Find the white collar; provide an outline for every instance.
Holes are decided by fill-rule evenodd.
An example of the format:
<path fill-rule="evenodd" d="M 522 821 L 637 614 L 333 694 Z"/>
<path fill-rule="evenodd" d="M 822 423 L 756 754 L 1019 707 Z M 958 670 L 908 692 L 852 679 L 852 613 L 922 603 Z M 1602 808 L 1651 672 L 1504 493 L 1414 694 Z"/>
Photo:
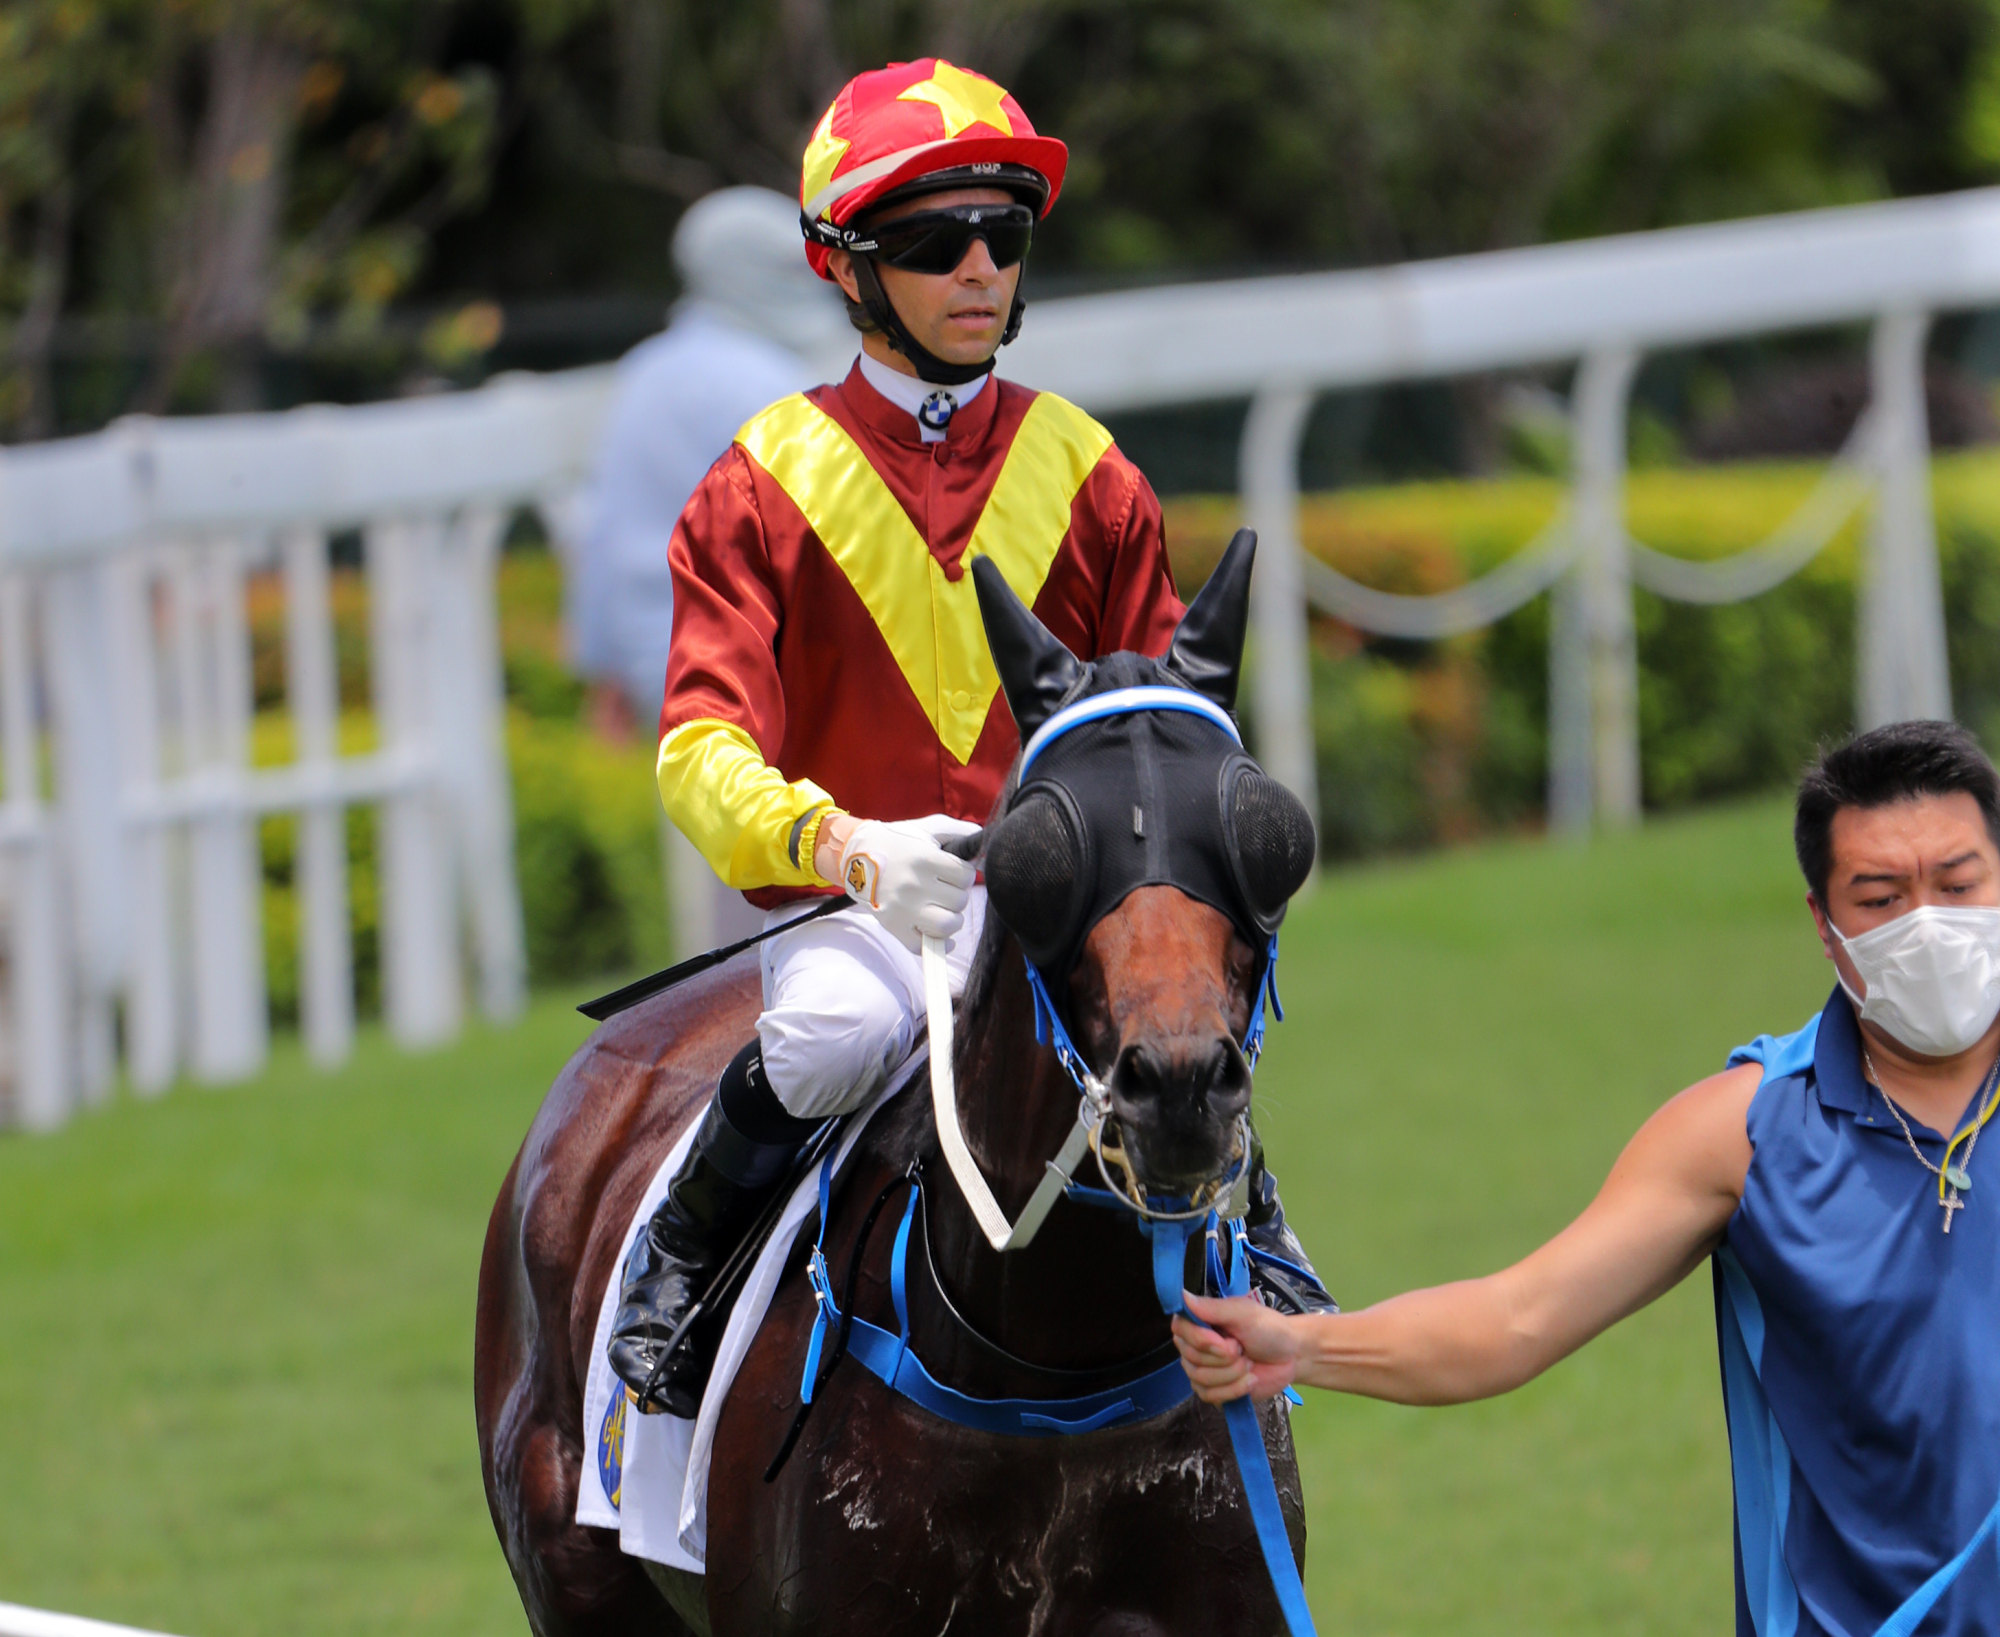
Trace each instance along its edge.
<path fill-rule="evenodd" d="M 977 397 L 990 379 L 990 372 L 962 385 L 942 388 L 896 370 L 863 351 L 858 358 L 864 379 L 883 397 L 915 418 L 923 442 L 932 443 L 945 441 L 946 432 L 925 423 L 918 413 L 935 392 L 948 392 L 960 412 Z"/>

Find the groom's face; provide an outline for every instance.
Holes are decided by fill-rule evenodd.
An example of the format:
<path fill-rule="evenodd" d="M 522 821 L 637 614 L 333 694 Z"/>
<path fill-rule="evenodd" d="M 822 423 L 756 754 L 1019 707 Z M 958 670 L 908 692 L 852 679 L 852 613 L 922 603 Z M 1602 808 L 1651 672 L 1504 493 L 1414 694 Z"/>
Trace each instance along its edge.
<path fill-rule="evenodd" d="M 1824 948 L 1854 993 L 1866 993 L 1846 956 L 1831 935 L 1827 922 L 1850 939 L 1922 906 L 2000 906 L 2000 856 L 1976 799 L 1966 793 L 1920 796 L 1876 807 L 1845 807 L 1834 813 L 1830 834 L 1831 858 L 1825 905 L 1807 895 Z"/>

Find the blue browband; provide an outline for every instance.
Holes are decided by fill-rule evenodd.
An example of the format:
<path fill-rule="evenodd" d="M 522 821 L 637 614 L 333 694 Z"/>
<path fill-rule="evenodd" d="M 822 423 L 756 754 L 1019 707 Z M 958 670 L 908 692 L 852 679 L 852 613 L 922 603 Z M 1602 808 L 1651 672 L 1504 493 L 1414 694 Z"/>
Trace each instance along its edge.
<path fill-rule="evenodd" d="M 1135 686 L 1093 695 L 1056 711 L 1029 739 L 1023 750 L 1018 779 L 1024 782 L 1029 769 L 1048 744 L 1074 728 L 1100 719 L 1144 711 L 1175 711 L 1203 716 L 1222 729 L 1240 747 L 1241 735 L 1229 713 L 1200 694 L 1182 688 L 1166 686 Z"/>

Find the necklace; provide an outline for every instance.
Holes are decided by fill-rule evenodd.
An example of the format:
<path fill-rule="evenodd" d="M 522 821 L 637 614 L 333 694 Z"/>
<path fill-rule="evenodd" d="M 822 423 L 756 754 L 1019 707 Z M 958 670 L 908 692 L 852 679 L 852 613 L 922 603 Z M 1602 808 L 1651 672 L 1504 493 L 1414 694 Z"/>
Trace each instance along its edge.
<path fill-rule="evenodd" d="M 1870 1081 L 1893 1115 L 1910 1150 L 1925 1170 L 1939 1178 L 1940 1203 L 1944 1213 L 1943 1233 L 1949 1236 L 1954 1215 L 1965 1207 L 1961 1196 L 1972 1189 L 1969 1166 L 1981 1130 L 2000 1099 L 1988 1102 L 1996 1081 L 2000 1079 L 2000 1056 L 1988 1072 L 1973 1102 L 1974 1120 L 1969 1130 L 1961 1130 L 1948 1140 L 1943 1165 L 1932 1164 L 1922 1152 L 1899 1105 L 1888 1094 L 1864 1044 L 1862 1053 Z M 1964 1157 L 1955 1165 L 1951 1157 L 1961 1139 L 1967 1141 Z"/>

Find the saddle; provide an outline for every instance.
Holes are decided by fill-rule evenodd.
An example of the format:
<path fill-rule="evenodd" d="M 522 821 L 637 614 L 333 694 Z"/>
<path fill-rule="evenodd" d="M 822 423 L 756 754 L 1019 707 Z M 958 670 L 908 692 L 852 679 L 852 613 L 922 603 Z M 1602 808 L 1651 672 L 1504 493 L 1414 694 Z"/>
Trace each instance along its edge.
<path fill-rule="evenodd" d="M 709 1348 L 715 1364 L 695 1419 L 637 1414 L 606 1358 L 606 1344 L 619 1296 L 619 1271 L 632 1242 L 646 1227 L 693 1138 L 693 1124 L 663 1160 L 633 1214 L 599 1306 L 584 1394 L 582 1443 L 588 1455 L 578 1479 L 577 1523 L 616 1530 L 623 1552 L 694 1573 L 704 1570 L 709 1455 L 719 1414 L 783 1275 L 794 1268 L 790 1249 L 817 1203 L 817 1169 L 830 1159 L 837 1170 L 878 1112 L 928 1069 L 928 1054 L 922 1042 L 871 1103 L 831 1123 L 766 1210 L 734 1246 L 703 1302 L 692 1343 Z"/>

